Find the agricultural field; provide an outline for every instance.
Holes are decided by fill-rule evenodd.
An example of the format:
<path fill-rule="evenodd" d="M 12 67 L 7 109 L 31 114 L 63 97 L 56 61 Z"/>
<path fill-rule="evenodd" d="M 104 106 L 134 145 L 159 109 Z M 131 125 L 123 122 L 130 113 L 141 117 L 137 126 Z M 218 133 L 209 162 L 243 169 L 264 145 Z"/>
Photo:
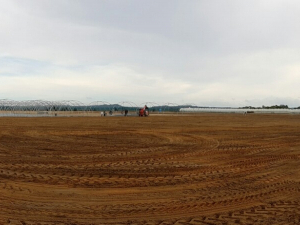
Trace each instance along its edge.
<path fill-rule="evenodd" d="M 173 115 L 155 115 L 144 118 L 136 117 L 60 117 L 38 118 L 0 118 L 0 224 L 100 224 L 139 225 L 180 225 L 283 224 L 300 224 L 300 115 L 254 114 L 245 115 L 239 114 L 175 114 Z"/>

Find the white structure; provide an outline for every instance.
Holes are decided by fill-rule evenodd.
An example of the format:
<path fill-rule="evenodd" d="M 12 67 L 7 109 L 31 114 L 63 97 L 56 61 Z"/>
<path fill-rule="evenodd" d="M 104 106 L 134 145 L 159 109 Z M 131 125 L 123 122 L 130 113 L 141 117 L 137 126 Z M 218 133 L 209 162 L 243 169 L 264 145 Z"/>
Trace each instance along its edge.
<path fill-rule="evenodd" d="M 142 108 L 146 104 L 151 112 L 151 107 L 155 112 L 162 113 L 166 112 L 177 113 L 179 112 L 184 113 L 257 113 L 271 113 L 294 114 L 300 114 L 300 109 L 248 109 L 224 107 L 223 108 L 213 107 L 201 107 L 191 103 L 187 104 L 179 105 L 175 103 L 167 103 L 161 104 L 153 102 L 146 102 L 140 105 L 140 107 L 135 103 L 126 101 L 114 104 L 104 101 L 96 101 L 87 105 L 76 100 L 62 101 L 29 100 L 19 101 L 4 99 L 0 99 L 0 117 L 6 116 L 13 117 L 29 117 L 78 116 L 104 116 L 104 112 L 109 113 L 106 115 L 115 115 L 115 111 L 119 111 L 119 115 L 124 115 L 123 111 L 128 110 L 132 113 L 127 115 L 136 116 L 139 108 Z"/>
<path fill-rule="evenodd" d="M 286 114 L 300 114 L 300 109 L 250 109 L 232 108 L 182 108 L 181 107 L 180 112 L 195 113 L 243 113 L 241 114 L 248 113 L 274 113 L 279 114 L 277 113 Z"/>

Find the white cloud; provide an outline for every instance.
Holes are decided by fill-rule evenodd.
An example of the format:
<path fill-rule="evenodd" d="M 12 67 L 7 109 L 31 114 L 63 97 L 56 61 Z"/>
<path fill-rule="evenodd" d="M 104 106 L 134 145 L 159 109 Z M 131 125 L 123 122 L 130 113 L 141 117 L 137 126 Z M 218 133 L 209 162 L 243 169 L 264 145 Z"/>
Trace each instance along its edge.
<path fill-rule="evenodd" d="M 137 102 L 153 101 L 158 102 L 193 102 L 200 105 L 216 105 L 242 106 L 249 103 L 254 105 L 269 104 L 278 101 L 285 101 L 299 106 L 299 64 L 300 60 L 299 49 L 300 29 L 297 22 L 300 18 L 300 2 L 292 0 L 288 2 L 281 0 L 271 1 L 263 0 L 246 2 L 242 1 L 221 2 L 217 1 L 154 1 L 150 2 L 130 0 L 125 2 L 88 0 L 84 1 L 47 1 L 29 0 L 25 2 L 9 0 L 0 0 L 0 71 L 0 98 L 25 98 L 64 99 L 121 101 L 125 100 Z"/>

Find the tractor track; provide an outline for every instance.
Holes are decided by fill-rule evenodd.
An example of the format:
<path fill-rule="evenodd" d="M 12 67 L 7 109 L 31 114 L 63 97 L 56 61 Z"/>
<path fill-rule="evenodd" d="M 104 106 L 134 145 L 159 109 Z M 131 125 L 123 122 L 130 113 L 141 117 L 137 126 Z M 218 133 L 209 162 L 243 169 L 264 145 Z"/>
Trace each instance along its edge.
<path fill-rule="evenodd" d="M 0 118 L 0 161 L 0 224 L 106 224 L 147 225 L 252 224 L 300 224 L 300 116 L 274 115 L 227 115 L 201 114 L 191 116 L 132 118 Z"/>

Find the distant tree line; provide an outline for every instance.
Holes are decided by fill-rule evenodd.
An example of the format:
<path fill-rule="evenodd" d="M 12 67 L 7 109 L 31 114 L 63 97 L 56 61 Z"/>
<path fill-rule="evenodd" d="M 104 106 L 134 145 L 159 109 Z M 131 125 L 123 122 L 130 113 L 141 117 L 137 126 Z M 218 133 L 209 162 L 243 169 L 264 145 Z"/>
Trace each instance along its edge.
<path fill-rule="evenodd" d="M 288 109 L 289 108 L 288 105 L 274 105 L 272 106 L 262 106 L 263 108 L 268 109 Z"/>
<path fill-rule="evenodd" d="M 264 106 L 264 105 L 261 107 L 254 107 L 250 106 L 240 107 L 243 109 L 289 109 L 288 105 L 284 105 L 282 104 L 280 105 Z M 298 107 L 299 109 L 300 107 L 300 106 Z"/>

